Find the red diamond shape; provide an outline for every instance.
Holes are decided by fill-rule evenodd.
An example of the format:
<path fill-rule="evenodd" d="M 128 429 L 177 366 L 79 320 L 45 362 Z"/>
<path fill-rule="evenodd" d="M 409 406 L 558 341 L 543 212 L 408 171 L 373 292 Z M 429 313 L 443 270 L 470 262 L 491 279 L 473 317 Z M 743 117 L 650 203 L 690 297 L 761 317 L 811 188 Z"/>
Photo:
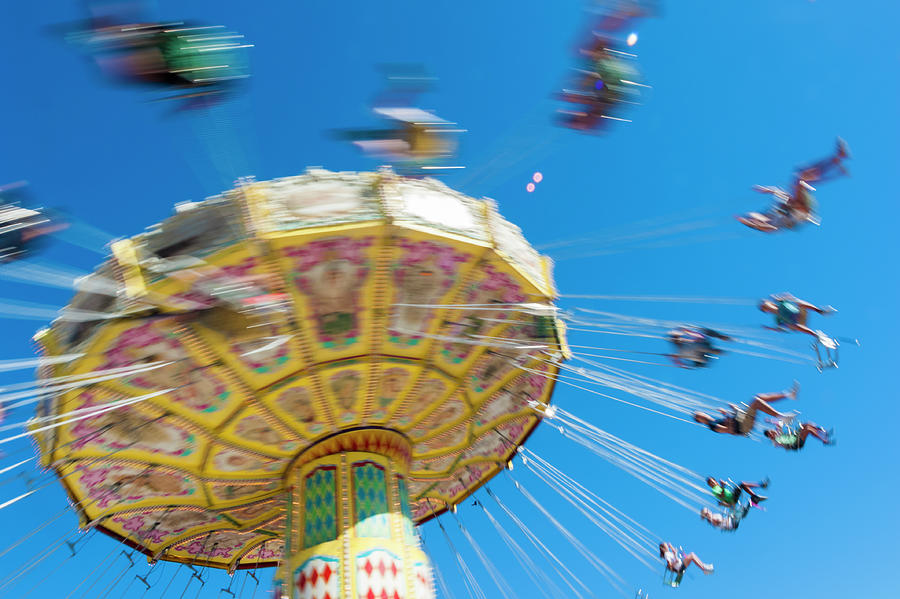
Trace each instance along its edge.
<path fill-rule="evenodd" d="M 366 595 L 366 599 L 376 599 L 376 595 L 374 593 L 371 588 L 370 588 L 367 594 Z"/>
<path fill-rule="evenodd" d="M 366 572 L 367 576 L 371 576 L 373 569 L 373 567 L 369 559 L 367 559 L 364 568 L 363 566 L 363 570 Z"/>
<path fill-rule="evenodd" d="M 386 569 L 384 562 L 381 560 L 379 560 L 378 565 L 378 569 L 379 573 L 383 579 Z"/>
<path fill-rule="evenodd" d="M 325 567 L 323 570 L 321 575 L 323 579 L 325 584 L 327 584 L 329 579 L 333 572 L 330 568 L 329 564 L 326 563 Z"/>
<path fill-rule="evenodd" d="M 395 590 L 393 595 L 391 599 L 401 599 L 399 592 L 400 591 Z"/>
<path fill-rule="evenodd" d="M 309 579 L 311 584 L 311 585 L 315 585 L 318 578 L 318 572 L 314 568 Z"/>
<path fill-rule="evenodd" d="M 391 571 L 394 578 L 396 578 L 398 573 L 398 569 L 397 568 L 396 563 L 392 562 L 391 565 Z"/>
<path fill-rule="evenodd" d="M 380 596 L 379 594 L 379 599 L 390 599 L 388 596 L 386 591 L 384 590 L 382 590 Z"/>

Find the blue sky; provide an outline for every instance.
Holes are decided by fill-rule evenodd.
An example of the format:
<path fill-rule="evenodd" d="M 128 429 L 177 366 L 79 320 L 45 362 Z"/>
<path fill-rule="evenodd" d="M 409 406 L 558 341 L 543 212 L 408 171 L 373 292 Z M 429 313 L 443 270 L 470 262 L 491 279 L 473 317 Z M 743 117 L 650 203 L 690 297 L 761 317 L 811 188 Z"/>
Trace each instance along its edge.
<path fill-rule="evenodd" d="M 900 530 L 891 499 L 898 494 L 896 432 L 897 255 L 892 180 L 898 165 L 898 5 L 875 1 L 777 0 L 668 3 L 661 17 L 640 23 L 636 51 L 650 90 L 645 101 L 602 138 L 555 128 L 551 94 L 565 83 L 577 40 L 587 28 L 580 2 L 264 2 L 158 1 L 150 14 L 162 20 L 194 19 L 235 29 L 251 40 L 253 77 L 242 96 L 209 116 L 168 113 L 168 105 L 148 103 L 146 91 L 110 86 L 78 53 L 48 32 L 48 26 L 81 18 L 76 2 L 46 1 L 0 6 L 3 37 L 0 183 L 25 179 L 42 205 L 58 206 L 111 235 L 132 235 L 170 215 L 173 203 L 214 195 L 242 174 L 264 179 L 295 174 L 312 164 L 335 170 L 366 170 L 376 165 L 325 134 L 328 129 L 375 124 L 369 106 L 380 84 L 377 63 L 421 62 L 441 81 L 421 102 L 465 128 L 459 161 L 469 167 L 445 180 L 469 195 L 492 197 L 533 244 L 638 232 L 646 220 L 712 223 L 675 244 L 593 256 L 597 243 L 557 255 L 556 281 L 563 294 L 615 294 L 753 298 L 784 290 L 841 310 L 826 324 L 838 334 L 861 338 L 862 348 L 846 350 L 839 370 L 820 374 L 812 367 L 731 354 L 705 372 L 635 365 L 634 371 L 739 402 L 761 391 L 779 390 L 797 378 L 804 388 L 795 407 L 817 422 L 836 428 L 840 443 L 832 449 L 813 443 L 796 455 L 745 439 L 728 438 L 560 386 L 554 401 L 605 430 L 699 472 L 750 479 L 771 476 L 769 511 L 754 513 L 736 535 L 719 534 L 699 519 L 543 426 L 528 446 L 652 530 L 717 564 L 714 577 L 690 576 L 678 591 L 660 586 L 661 570 L 649 571 L 574 513 L 555 493 L 520 468 L 514 473 L 624 579 L 655 597 L 678 593 L 698 599 L 716 596 L 889 597 L 897 590 L 892 542 Z M 739 212 L 764 206 L 765 198 L 750 191 L 752 184 L 786 185 L 793 167 L 829 153 L 838 134 L 851 144 L 850 177 L 819 187 L 823 224 L 791 234 L 768 236 L 745 229 L 731 218 Z M 126 564 L 111 540 L 98 537 L 67 562 L 62 549 L 0 594 L 18 598 L 48 575 L 35 593 L 69 592 L 97 565 L 95 588 L 76 590 L 71 596 L 97 597 Z M 562 303 L 651 317 L 755 327 L 765 320 L 753 307 L 569 300 Z M 506 482 L 492 487 L 601 598 L 616 594 Z M 5 539 L 17 539 L 65 506 L 56 483 L 0 513 Z M 458 514 L 523 599 L 538 596 L 478 509 L 465 505 Z M 2 557 L 0 576 L 5 578 L 77 523 L 70 513 Z M 30 337 L 40 322 L 4 319 L 0 360 L 32 355 Z M 456 597 L 468 596 L 439 528 L 425 526 L 428 548 Z M 0 280 L 0 297 L 62 306 L 69 293 Z M 60 242 L 41 260 L 85 272 L 101 260 L 97 253 Z M 489 596 L 500 596 L 449 517 L 444 525 Z M 572 343 L 616 347 L 619 339 L 574 332 Z M 23 492 L 21 479 L 0 478 L 0 503 Z M 216 573 L 198 597 L 217 597 L 228 578 Z M 27 456 L 27 442 L 5 447 L 4 466 Z M 188 582 L 183 568 L 165 596 L 177 597 Z M 545 175 L 535 194 L 524 186 L 537 169 Z M 778 343 L 802 351 L 806 341 L 784 337 Z M 643 351 L 665 351 L 648 339 Z M 165 585 L 157 585 L 146 597 L 159 597 Z"/>

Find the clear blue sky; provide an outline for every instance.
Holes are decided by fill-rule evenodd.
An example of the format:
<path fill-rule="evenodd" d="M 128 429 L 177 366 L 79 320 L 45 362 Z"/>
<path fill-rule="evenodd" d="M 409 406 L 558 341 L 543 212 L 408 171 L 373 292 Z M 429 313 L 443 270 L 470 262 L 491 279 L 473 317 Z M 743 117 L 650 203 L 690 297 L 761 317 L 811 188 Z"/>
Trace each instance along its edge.
<path fill-rule="evenodd" d="M 150 10 L 160 20 L 195 19 L 243 32 L 252 43 L 253 77 L 245 93 L 210 120 L 196 114 L 170 116 L 167 105 L 146 103 L 146 93 L 105 84 L 82 56 L 47 31 L 48 26 L 81 18 L 78 2 L 3 2 L 0 183 L 26 179 L 42 204 L 64 207 L 78 218 L 114 235 L 132 235 L 170 215 L 173 203 L 215 195 L 241 174 L 265 179 L 299 173 L 310 164 L 337 170 L 364 170 L 375 164 L 325 135 L 326 129 L 374 124 L 369 105 L 379 85 L 376 63 L 421 61 L 441 81 L 422 103 L 466 128 L 459 160 L 469 168 L 445 180 L 470 195 L 492 197 L 534 244 L 605 233 L 634 233 L 637 222 L 660 217 L 712 219 L 716 224 L 679 245 L 557 261 L 556 280 L 562 293 L 684 295 L 750 298 L 784 290 L 840 309 L 828 324 L 839 334 L 860 337 L 863 348 L 846 350 L 840 370 L 819 374 L 811 367 L 728 354 L 710 370 L 690 372 L 649 366 L 640 372 L 736 401 L 801 380 L 803 415 L 837 429 L 840 442 L 834 449 L 811 443 L 796 456 L 749 440 L 718 435 L 560 386 L 555 401 L 608 431 L 699 472 L 744 478 L 772 477 L 767 513 L 754 512 L 736 535 L 721 535 L 684 510 L 543 426 L 529 441 L 530 447 L 651 529 L 717 564 L 714 577 L 692 575 L 677 592 L 660 586 L 661 569 L 651 573 L 585 522 L 549 489 L 519 469 L 515 473 L 626 580 L 659 596 L 747 598 L 774 595 L 828 598 L 897 596 L 894 541 L 900 531 L 893 498 L 898 495 L 896 430 L 897 240 L 895 229 L 900 47 L 897 40 L 898 4 L 883 1 L 777 0 L 667 3 L 663 16 L 640 24 L 637 51 L 650 91 L 631 119 L 600 138 L 554 128 L 550 95 L 565 82 L 576 40 L 585 30 L 580 2 L 358 1 L 256 2 L 160 1 Z M 852 147 L 851 178 L 820 186 L 823 226 L 772 237 L 743 229 L 730 215 L 763 206 L 764 198 L 749 191 L 753 183 L 785 185 L 794 166 L 829 153 L 838 134 Z M 94 588 L 73 593 L 95 598 L 126 564 L 110 539 L 96 537 L 34 592 L 65 596 L 99 563 Z M 756 326 L 763 320 L 754 307 L 594 302 L 591 306 L 635 315 Z M 615 593 L 504 481 L 493 487 L 602 598 Z M 56 484 L 1 512 L 4 546 L 64 507 L 65 499 Z M 459 515 L 523 599 L 539 596 L 478 510 L 465 505 Z M 0 577 L 7 577 L 76 522 L 69 514 L 1 558 Z M 39 321 L 3 320 L 0 360 L 32 355 L 30 337 Z M 429 549 L 457 598 L 467 597 L 455 563 L 437 527 L 425 525 Z M 0 280 L 0 297 L 63 305 L 69 293 Z M 60 243 L 45 254 L 43 261 L 89 271 L 101 256 Z M 66 556 L 65 547 L 0 595 L 21 597 Z M 500 597 L 452 520 L 446 520 L 451 536 L 490 597 Z M 23 483 L 0 476 L 0 503 L 23 492 Z M 24 458 L 28 443 L 6 446 L 2 467 Z M 198 596 L 215 598 L 228 579 L 217 573 Z M 575 333 L 573 343 L 608 346 L 617 339 Z M 183 569 L 165 597 L 179 597 L 188 581 Z M 546 177 L 533 195 L 523 188 L 536 169 Z M 802 350 L 804 341 L 784 339 L 781 343 Z M 146 596 L 161 597 L 162 583 Z M 663 351 L 648 340 L 646 351 Z M 4 375 L 0 383 L 23 380 Z"/>

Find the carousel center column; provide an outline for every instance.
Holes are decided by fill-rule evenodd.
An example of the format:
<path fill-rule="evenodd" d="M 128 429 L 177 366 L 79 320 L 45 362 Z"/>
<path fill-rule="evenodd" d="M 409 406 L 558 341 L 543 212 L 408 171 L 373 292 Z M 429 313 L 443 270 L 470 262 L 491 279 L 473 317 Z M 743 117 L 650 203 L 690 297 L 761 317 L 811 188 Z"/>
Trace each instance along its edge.
<path fill-rule="evenodd" d="M 411 451 L 408 439 L 394 431 L 371 428 L 340 433 L 311 447 L 298 457 L 288 475 L 289 498 L 287 532 L 284 560 L 276 575 L 276 584 L 281 584 L 282 596 L 294 599 L 431 599 L 435 598 L 430 563 L 420 545 L 409 507 L 407 480 Z"/>

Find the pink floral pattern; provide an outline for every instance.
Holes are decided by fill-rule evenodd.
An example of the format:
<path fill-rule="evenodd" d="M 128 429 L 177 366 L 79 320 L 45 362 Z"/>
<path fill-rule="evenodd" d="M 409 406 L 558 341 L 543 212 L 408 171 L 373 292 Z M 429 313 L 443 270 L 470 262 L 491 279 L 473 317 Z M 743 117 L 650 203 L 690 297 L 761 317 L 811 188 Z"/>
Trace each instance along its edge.
<path fill-rule="evenodd" d="M 129 366 L 134 367 L 155 362 L 172 362 L 169 364 L 117 380 L 122 383 L 146 390 L 161 389 L 176 387 L 171 394 L 175 401 L 188 408 L 200 412 L 213 412 L 220 409 L 230 396 L 224 383 L 208 369 L 204 369 L 191 359 L 174 331 L 161 330 L 162 324 L 152 321 L 127 329 L 119 334 L 114 344 L 105 353 L 107 360 L 102 369 L 120 368 Z"/>
<path fill-rule="evenodd" d="M 113 505 L 137 503 L 142 500 L 155 497 L 166 497 L 171 499 L 193 495 L 197 492 L 197 484 L 189 477 L 170 470 L 116 464 L 108 466 L 77 465 L 76 469 L 80 474 L 77 480 L 89 499 L 93 499 L 96 506 L 104 510 Z"/>
<path fill-rule="evenodd" d="M 293 260 L 292 277 L 296 288 L 305 295 L 310 306 L 310 317 L 316 330 L 319 343 L 325 348 L 345 347 L 357 343 L 360 333 L 359 313 L 362 309 L 359 300 L 359 292 L 370 272 L 369 260 L 365 250 L 373 244 L 374 237 L 361 238 L 333 237 L 313 241 L 303 246 L 291 246 L 283 249 L 283 255 Z"/>
<path fill-rule="evenodd" d="M 421 500 L 412 504 L 411 509 L 414 521 L 419 521 L 428 517 L 434 514 L 440 513 L 445 506 L 444 502 L 440 500 L 432 498 Z"/>
<path fill-rule="evenodd" d="M 175 537 L 185 533 L 188 529 L 213 524 L 221 520 L 220 516 L 212 512 L 204 511 L 161 509 L 163 510 L 150 510 L 128 515 L 118 515 L 113 517 L 112 521 L 121 524 L 123 529 L 131 534 L 129 538 L 146 543 L 157 544 L 162 543 L 166 538 Z"/>
<path fill-rule="evenodd" d="M 526 298 L 517 282 L 509 275 L 499 271 L 491 263 L 479 264 L 480 277 L 467 286 L 459 303 L 474 305 L 497 303 L 504 304 L 511 304 L 524 302 Z M 466 337 L 485 333 L 498 325 L 497 321 L 507 320 L 511 316 L 508 309 L 493 310 L 462 310 L 454 312 L 454 322 L 446 325 L 442 330 L 441 335 L 452 337 Z M 465 343 L 444 342 L 441 353 L 445 361 L 455 364 L 465 361 L 478 346 Z"/>
<path fill-rule="evenodd" d="M 211 308 L 218 304 L 218 300 L 196 286 L 198 282 L 220 281 L 224 282 L 247 278 L 261 262 L 255 257 L 247 257 L 237 264 L 221 266 L 211 266 L 186 272 L 200 272 L 199 276 L 193 283 L 188 291 L 172 294 L 170 299 L 176 304 L 182 299 L 186 309 L 195 309 L 199 307 Z"/>
<path fill-rule="evenodd" d="M 415 241 L 402 239 L 399 244 L 402 249 L 406 250 L 403 256 L 399 261 L 399 266 L 409 266 L 433 259 L 436 265 L 447 275 L 453 275 L 457 270 L 459 264 L 464 263 L 469 259 L 470 255 L 456 251 L 453 246 L 427 241 Z"/>
<path fill-rule="evenodd" d="M 475 464 L 458 470 L 451 475 L 449 481 L 442 482 L 435 486 L 429 493 L 438 494 L 453 501 L 468 491 L 472 487 L 476 485 L 486 477 L 492 466 L 487 464 Z"/>
<path fill-rule="evenodd" d="M 255 537 L 254 533 L 243 533 L 235 531 L 221 531 L 195 539 L 185 543 L 179 544 L 174 547 L 174 551 L 181 551 L 190 555 L 212 559 L 218 558 L 229 559 L 240 549 Z"/>
<path fill-rule="evenodd" d="M 332 254 L 335 258 L 347 260 L 354 264 L 363 265 L 367 260 L 365 250 L 373 244 L 374 237 L 356 238 L 334 237 L 313 241 L 303 246 L 292 246 L 284 248 L 283 254 L 294 259 L 294 264 L 301 273 L 309 270 L 316 265 L 322 262 L 328 254 Z"/>
<path fill-rule="evenodd" d="M 523 417 L 507 423 L 487 432 L 480 437 L 465 450 L 462 455 L 463 460 L 475 458 L 481 458 L 495 460 L 502 460 L 514 450 L 510 442 L 517 444 L 524 433 L 526 425 L 534 421 L 532 417 Z"/>
<path fill-rule="evenodd" d="M 451 246 L 430 241 L 401 240 L 399 244 L 403 252 L 393 266 L 393 280 L 395 292 L 394 304 L 438 304 L 456 282 L 459 268 L 470 259 L 470 254 L 458 252 Z M 390 342 L 396 345 L 407 346 L 418 345 L 435 314 L 435 309 L 406 306 L 395 306 L 392 311 L 388 333 Z"/>
<path fill-rule="evenodd" d="M 197 446 L 195 436 L 186 429 L 173 424 L 163 419 L 154 419 L 128 406 L 105 412 L 96 416 L 77 421 L 70 429 L 70 435 L 78 440 L 71 443 L 72 449 L 77 450 L 90 445 L 109 451 L 129 449 L 174 457 L 184 457 L 194 453 Z M 97 408 L 102 407 L 106 402 L 95 401 L 95 396 L 88 391 L 81 396 L 87 398 L 78 409 Z"/>
<path fill-rule="evenodd" d="M 483 427 L 501 418 L 529 409 L 529 401 L 539 401 L 548 383 L 548 378 L 539 374 L 523 373 L 510 384 L 497 392 L 479 409 L 474 420 L 476 427 Z M 546 373 L 547 365 L 539 365 L 535 369 Z"/>
<path fill-rule="evenodd" d="M 126 354 L 126 350 L 137 350 L 157 345 L 162 345 L 164 350 L 169 350 L 180 358 L 186 356 L 186 352 L 183 347 L 176 339 L 176 334 L 171 331 L 161 331 L 153 320 L 122 331 L 117 337 L 114 345 L 106 351 L 107 363 L 101 368 L 119 368 L 125 366 L 133 366 L 140 360 L 135 360 L 134 356 Z M 152 383 L 148 382 L 144 376 L 139 375 L 125 379 L 138 386 L 153 387 Z"/>
<path fill-rule="evenodd" d="M 270 539 L 258 545 L 242 557 L 242 563 L 254 563 L 258 561 L 277 560 L 283 556 L 284 548 L 284 542 L 276 539 Z"/>

